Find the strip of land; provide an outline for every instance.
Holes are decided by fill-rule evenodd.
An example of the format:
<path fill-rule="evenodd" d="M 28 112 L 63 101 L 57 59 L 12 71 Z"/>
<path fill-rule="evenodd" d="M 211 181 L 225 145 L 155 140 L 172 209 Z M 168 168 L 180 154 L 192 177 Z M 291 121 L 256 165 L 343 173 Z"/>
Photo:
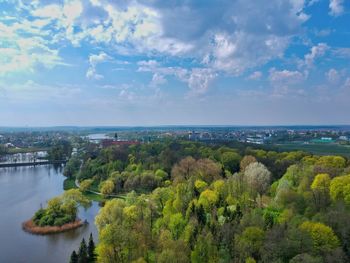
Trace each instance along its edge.
<path fill-rule="evenodd" d="M 42 226 L 38 226 L 32 221 L 34 220 L 27 220 L 29 221 L 25 221 L 22 225 L 23 230 L 29 233 L 37 235 L 45 235 L 59 233 L 64 232 L 78 228 L 84 225 L 84 224 L 81 220 L 77 220 L 74 222 L 68 223 L 61 226 L 46 226 L 40 227 Z"/>

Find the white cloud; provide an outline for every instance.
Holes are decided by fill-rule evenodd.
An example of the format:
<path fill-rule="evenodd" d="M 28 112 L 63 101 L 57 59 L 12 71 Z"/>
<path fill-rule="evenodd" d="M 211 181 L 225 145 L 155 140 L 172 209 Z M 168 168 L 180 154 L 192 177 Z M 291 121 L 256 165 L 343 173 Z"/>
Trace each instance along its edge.
<path fill-rule="evenodd" d="M 297 96 L 304 95 L 305 91 L 301 88 L 300 89 L 299 84 L 305 80 L 305 77 L 301 72 L 297 71 L 282 70 L 280 71 L 275 69 L 275 68 L 271 68 L 269 72 L 269 78 L 271 85 L 273 88 L 272 97 L 277 97 L 279 98 L 287 96 Z"/>
<path fill-rule="evenodd" d="M 330 48 L 329 47 L 327 44 L 323 43 L 319 43 L 311 48 L 310 53 L 306 54 L 304 58 L 304 63 L 308 68 L 312 67 L 315 60 L 316 59 L 325 55 L 326 51 Z"/>
<path fill-rule="evenodd" d="M 198 96 L 206 94 L 212 81 L 217 77 L 217 74 L 210 69 L 196 68 L 191 71 L 191 72 L 187 81 L 190 91 L 188 94 L 190 96 Z"/>
<path fill-rule="evenodd" d="M 153 74 L 152 79 L 150 83 L 151 88 L 152 87 L 156 87 L 164 84 L 168 82 L 167 81 L 166 78 L 162 75 L 158 73 L 154 73 L 156 74 Z"/>
<path fill-rule="evenodd" d="M 260 71 L 256 71 L 254 72 L 248 76 L 248 79 L 253 80 L 259 80 L 262 76 L 262 72 Z"/>
<path fill-rule="evenodd" d="M 37 66 L 41 65 L 47 68 L 51 68 L 57 65 L 65 65 L 59 55 L 59 51 L 51 46 L 46 38 L 46 32 L 40 29 L 47 24 L 47 20 L 34 20 L 32 24 L 26 20 L 20 22 L 8 24 L 0 22 L 0 33 L 1 37 L 0 46 L 0 75 L 18 72 L 34 72 Z"/>
<path fill-rule="evenodd" d="M 344 11 L 344 0 L 330 0 L 329 5 L 330 11 L 330 15 L 334 16 L 338 16 L 342 14 Z"/>
<path fill-rule="evenodd" d="M 168 76 L 166 75 L 174 76 L 180 81 L 185 83 L 188 85 L 189 91 L 187 97 L 201 96 L 207 93 L 213 80 L 219 75 L 211 68 L 199 68 L 187 69 L 179 67 L 162 67 L 157 61 L 153 60 L 148 61 L 142 61 L 138 62 L 139 67 L 138 71 L 145 72 L 151 72 L 154 74 L 153 77 L 159 78 L 159 76 Z"/>
<path fill-rule="evenodd" d="M 35 17 L 47 18 L 54 19 L 58 19 L 62 18 L 62 10 L 60 6 L 56 4 L 51 4 L 41 8 L 35 9 L 32 11 L 32 15 Z"/>
<path fill-rule="evenodd" d="M 97 55 L 93 54 L 89 56 L 89 67 L 87 71 L 86 76 L 89 79 L 94 79 L 98 80 L 103 78 L 103 75 L 97 73 L 96 68 L 98 64 L 111 60 L 112 58 L 109 56 L 104 52 L 101 52 Z"/>
<path fill-rule="evenodd" d="M 304 80 L 304 77 L 302 73 L 298 71 L 293 71 L 285 70 L 279 71 L 274 68 L 273 68 L 268 72 L 270 73 L 269 78 L 270 81 L 275 84 L 292 84 L 299 83 Z"/>
<path fill-rule="evenodd" d="M 56 42 L 68 40 L 75 46 L 81 45 L 82 41 L 105 44 L 116 49 L 119 53 L 128 54 L 149 54 L 177 56 L 193 58 L 203 62 L 206 67 L 236 75 L 242 74 L 245 70 L 264 64 L 271 60 L 282 57 L 291 40 L 291 38 L 301 32 L 301 26 L 309 17 L 303 10 L 308 1 L 300 0 L 287 0 L 282 3 L 278 0 L 273 0 L 266 2 L 252 2 L 241 0 L 234 1 L 224 0 L 219 5 L 213 2 L 202 5 L 191 1 L 170 3 L 156 0 L 152 1 L 136 0 L 132 1 L 98 0 L 83 1 L 77 0 L 65 0 L 62 5 L 31 5 L 32 14 L 41 17 L 48 17 L 49 12 L 53 14 L 51 18 L 58 21 L 55 25 L 59 30 L 56 38 Z M 89 14 L 88 9 L 94 10 Z"/>
<path fill-rule="evenodd" d="M 340 80 L 340 75 L 337 70 L 336 70 L 332 68 L 333 69 L 331 69 L 327 72 L 325 74 L 328 81 L 329 82 L 332 84 L 337 84 Z"/>

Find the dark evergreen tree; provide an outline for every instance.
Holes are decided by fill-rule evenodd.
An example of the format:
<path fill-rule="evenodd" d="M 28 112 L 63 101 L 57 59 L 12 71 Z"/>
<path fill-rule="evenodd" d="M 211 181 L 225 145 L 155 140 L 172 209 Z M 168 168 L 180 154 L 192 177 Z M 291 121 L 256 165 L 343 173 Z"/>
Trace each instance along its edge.
<path fill-rule="evenodd" d="M 83 240 L 81 242 L 78 254 L 78 263 L 88 263 L 88 260 L 87 247 L 85 239 L 83 237 Z"/>
<path fill-rule="evenodd" d="M 95 242 L 94 244 L 92 233 L 90 233 L 89 241 L 87 251 L 88 257 L 88 261 L 91 263 L 96 262 L 95 246 Z"/>
<path fill-rule="evenodd" d="M 197 215 L 197 219 L 200 225 L 201 224 L 203 227 L 206 223 L 206 215 L 203 205 L 200 205 L 197 209 L 196 213 Z"/>
<path fill-rule="evenodd" d="M 78 263 L 78 256 L 75 250 L 74 249 L 71 255 L 70 260 L 69 262 L 72 263 Z"/>

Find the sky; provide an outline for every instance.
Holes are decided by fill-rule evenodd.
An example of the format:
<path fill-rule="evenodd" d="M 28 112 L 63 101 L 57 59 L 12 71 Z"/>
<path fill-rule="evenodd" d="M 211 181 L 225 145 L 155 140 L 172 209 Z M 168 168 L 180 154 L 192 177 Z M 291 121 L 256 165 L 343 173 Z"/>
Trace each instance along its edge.
<path fill-rule="evenodd" d="M 47 126 L 68 125 L 91 126 L 100 125 L 115 126 L 192 125 L 241 125 L 350 124 L 350 0 L 130 0 L 0 0 L 0 126 Z"/>

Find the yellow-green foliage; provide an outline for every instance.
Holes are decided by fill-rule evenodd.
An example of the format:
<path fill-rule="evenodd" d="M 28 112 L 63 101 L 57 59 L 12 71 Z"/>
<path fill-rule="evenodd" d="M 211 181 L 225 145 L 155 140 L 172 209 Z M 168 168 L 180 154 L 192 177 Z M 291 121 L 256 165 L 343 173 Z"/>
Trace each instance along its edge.
<path fill-rule="evenodd" d="M 208 189 L 204 191 L 200 195 L 198 203 L 202 205 L 207 210 L 209 210 L 218 200 L 218 196 L 216 192 Z"/>
<path fill-rule="evenodd" d="M 200 192 L 201 192 L 208 186 L 207 183 L 202 180 L 196 180 L 195 183 L 195 188 Z"/>
<path fill-rule="evenodd" d="M 137 205 L 130 205 L 132 206 L 125 207 L 123 210 L 123 212 L 127 219 L 132 220 L 136 220 L 137 218 L 137 214 L 138 210 L 136 206 Z"/>
<path fill-rule="evenodd" d="M 346 164 L 346 160 L 343 157 L 339 156 L 321 156 L 316 163 L 316 165 L 332 168 L 344 168 Z"/>
<path fill-rule="evenodd" d="M 303 231 L 307 232 L 310 236 L 312 240 L 313 244 L 313 248 L 314 248 L 316 252 L 320 252 L 324 251 L 325 252 L 329 251 L 338 247 L 340 243 L 338 238 L 330 227 L 318 222 L 316 222 L 306 221 L 300 225 L 300 229 Z"/>
<path fill-rule="evenodd" d="M 341 176 L 333 178 L 330 184 L 330 194 L 332 199 L 335 200 L 343 200 L 348 204 L 350 204 L 350 175 L 345 175 L 347 176 Z"/>
<path fill-rule="evenodd" d="M 107 195 L 112 194 L 114 190 L 115 186 L 113 182 L 114 181 L 109 180 L 105 180 L 107 181 L 102 182 L 100 186 L 100 190 L 102 194 Z"/>
<path fill-rule="evenodd" d="M 322 174 L 317 174 L 315 178 L 311 185 L 311 189 L 314 191 L 318 191 L 327 192 L 329 191 L 330 181 L 330 177 L 328 174 L 324 174 L 324 173 Z"/>
<path fill-rule="evenodd" d="M 251 257 L 248 257 L 245 261 L 245 263 L 256 263 L 255 259 Z"/>

